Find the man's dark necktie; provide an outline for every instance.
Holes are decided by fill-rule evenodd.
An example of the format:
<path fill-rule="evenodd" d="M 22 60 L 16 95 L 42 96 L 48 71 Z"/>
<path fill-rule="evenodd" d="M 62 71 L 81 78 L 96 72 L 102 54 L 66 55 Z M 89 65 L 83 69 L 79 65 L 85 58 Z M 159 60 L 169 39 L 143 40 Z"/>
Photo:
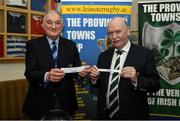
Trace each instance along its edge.
<path fill-rule="evenodd" d="M 110 82 L 109 97 L 109 117 L 113 119 L 115 115 L 119 112 L 119 94 L 118 89 L 119 77 L 119 73 L 115 72 L 112 74 L 111 82 Z M 122 53 L 122 51 L 117 51 L 117 56 L 116 61 L 114 66 L 114 70 L 119 70 L 120 68 L 120 56 Z"/>
<path fill-rule="evenodd" d="M 54 62 L 55 66 L 57 66 L 57 51 L 58 53 L 56 43 L 55 41 L 52 42 L 52 46 L 51 50 Z"/>

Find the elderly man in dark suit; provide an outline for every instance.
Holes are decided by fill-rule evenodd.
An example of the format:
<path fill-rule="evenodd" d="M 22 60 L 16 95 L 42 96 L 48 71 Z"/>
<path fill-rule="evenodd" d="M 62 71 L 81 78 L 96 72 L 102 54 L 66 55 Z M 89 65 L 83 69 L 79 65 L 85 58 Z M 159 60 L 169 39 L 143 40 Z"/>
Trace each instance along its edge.
<path fill-rule="evenodd" d="M 72 41 L 64 38 L 60 36 L 60 34 L 63 28 L 63 22 L 61 17 L 58 12 L 53 10 L 49 10 L 44 16 L 42 26 L 46 34 L 42 37 L 34 39 L 27 41 L 26 64 L 25 75 L 29 83 L 29 87 L 26 98 L 24 103 L 23 112 L 31 119 L 40 119 L 50 110 L 56 109 L 60 109 L 66 112 L 72 116 L 77 109 L 77 105 L 76 96 L 73 78 L 78 74 L 67 74 L 60 68 L 71 67 L 77 67 L 81 65 L 81 62 L 79 56 L 78 49 L 76 48 L 76 44 Z M 85 76 L 90 72 L 90 67 L 86 66 L 78 75 Z"/>
<path fill-rule="evenodd" d="M 98 59 L 97 66 L 92 66 L 91 78 L 93 79 L 93 83 L 97 85 L 98 89 L 98 118 L 101 119 L 149 119 L 149 109 L 147 101 L 147 92 L 154 92 L 158 91 L 160 87 L 159 78 L 152 52 L 144 47 L 132 44 L 128 38 L 129 34 L 130 34 L 130 30 L 127 23 L 125 19 L 121 17 L 114 17 L 108 24 L 108 36 L 111 41 L 112 47 L 101 53 Z"/>

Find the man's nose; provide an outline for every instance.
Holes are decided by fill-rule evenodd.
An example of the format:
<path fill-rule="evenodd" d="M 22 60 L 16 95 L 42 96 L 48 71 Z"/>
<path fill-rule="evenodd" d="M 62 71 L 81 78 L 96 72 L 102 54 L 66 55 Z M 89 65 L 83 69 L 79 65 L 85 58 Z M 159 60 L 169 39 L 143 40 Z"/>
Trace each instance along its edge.
<path fill-rule="evenodd" d="M 56 23 L 54 21 L 52 27 L 55 28 L 56 27 Z"/>
<path fill-rule="evenodd" d="M 113 32 L 112 34 L 112 38 L 116 38 L 118 34 L 116 33 L 118 32 Z"/>

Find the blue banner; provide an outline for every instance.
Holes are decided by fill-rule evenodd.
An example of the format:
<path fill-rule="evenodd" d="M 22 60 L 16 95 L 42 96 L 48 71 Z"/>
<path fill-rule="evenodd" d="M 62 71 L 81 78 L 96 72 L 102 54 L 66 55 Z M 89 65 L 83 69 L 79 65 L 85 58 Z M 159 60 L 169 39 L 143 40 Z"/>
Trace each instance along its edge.
<path fill-rule="evenodd" d="M 125 1 L 121 2 L 117 1 L 118 2 L 104 2 L 106 1 L 100 2 L 94 2 L 88 1 L 90 2 L 66 1 L 62 1 L 62 7 L 61 11 L 63 16 L 64 24 L 64 29 L 63 36 L 67 38 L 76 42 L 80 55 L 81 60 L 87 64 L 92 65 L 96 64 L 98 57 L 99 53 L 103 51 L 107 48 L 107 24 L 111 19 L 112 17 L 119 16 L 124 17 L 127 19 L 128 23 L 130 23 L 131 17 L 131 2 L 129 1 L 125 2 Z"/>
<path fill-rule="evenodd" d="M 108 22 L 113 18 L 111 17 L 116 17 L 118 16 L 125 17 L 127 20 L 129 24 L 131 20 L 131 14 L 132 0 L 120 0 L 122 1 L 114 0 L 87 0 L 83 2 L 82 0 L 63 0 L 58 6 L 59 11 L 61 11 L 64 23 L 64 28 L 63 35 L 64 37 L 69 39 L 75 41 L 80 54 L 80 57 L 83 62 L 83 64 L 96 65 L 99 54 L 109 47 L 109 41 L 107 35 L 107 26 Z M 82 120 L 84 119 L 89 120 L 93 120 L 97 119 L 96 112 L 96 106 L 97 102 L 96 89 L 92 87 L 89 83 L 90 80 L 86 79 L 81 81 L 76 81 L 76 87 L 77 97 L 79 109 L 76 113 L 74 117 L 75 120 Z"/>

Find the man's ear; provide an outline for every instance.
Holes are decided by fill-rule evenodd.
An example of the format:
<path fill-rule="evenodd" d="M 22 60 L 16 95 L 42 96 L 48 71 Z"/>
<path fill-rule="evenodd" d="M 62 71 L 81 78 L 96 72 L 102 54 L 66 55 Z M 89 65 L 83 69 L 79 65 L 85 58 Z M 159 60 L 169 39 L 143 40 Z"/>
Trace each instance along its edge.
<path fill-rule="evenodd" d="M 43 29 L 44 31 L 44 24 L 42 22 L 41 26 Z"/>
<path fill-rule="evenodd" d="M 128 36 L 130 36 L 131 30 L 130 32 L 130 28 L 129 27 L 127 33 L 128 31 Z"/>
<path fill-rule="evenodd" d="M 64 23 L 62 23 L 62 28 L 64 28 Z"/>
<path fill-rule="evenodd" d="M 64 23 L 62 23 L 61 27 L 61 31 L 63 31 L 64 27 Z"/>

